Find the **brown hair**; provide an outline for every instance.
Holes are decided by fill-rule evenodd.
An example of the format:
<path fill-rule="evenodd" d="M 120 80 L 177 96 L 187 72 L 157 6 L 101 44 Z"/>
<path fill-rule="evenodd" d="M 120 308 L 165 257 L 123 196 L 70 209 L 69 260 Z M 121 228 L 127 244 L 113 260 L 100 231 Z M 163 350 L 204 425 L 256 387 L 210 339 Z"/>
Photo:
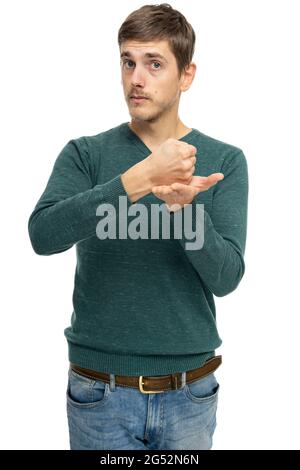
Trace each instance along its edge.
<path fill-rule="evenodd" d="M 179 75 L 180 77 L 185 68 L 191 63 L 194 52 L 195 42 L 196 37 L 193 28 L 187 21 L 183 14 L 176 10 L 168 3 L 145 5 L 134 11 L 125 19 L 118 32 L 118 43 L 120 48 L 122 42 L 129 40 L 139 40 L 145 42 L 156 40 L 167 40 L 170 48 L 176 59 Z"/>

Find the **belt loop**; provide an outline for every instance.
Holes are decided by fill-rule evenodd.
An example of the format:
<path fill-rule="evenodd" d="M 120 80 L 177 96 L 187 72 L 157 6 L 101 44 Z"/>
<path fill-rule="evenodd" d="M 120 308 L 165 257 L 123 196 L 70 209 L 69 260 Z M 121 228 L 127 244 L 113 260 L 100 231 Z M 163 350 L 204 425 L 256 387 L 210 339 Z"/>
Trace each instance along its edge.
<path fill-rule="evenodd" d="M 109 374 L 110 379 L 109 388 L 110 386 L 110 391 L 115 391 L 115 375 L 113 374 Z"/>
<path fill-rule="evenodd" d="M 186 371 L 184 371 L 183 373 L 182 371 L 181 382 L 181 389 L 185 387 L 186 383 Z"/>

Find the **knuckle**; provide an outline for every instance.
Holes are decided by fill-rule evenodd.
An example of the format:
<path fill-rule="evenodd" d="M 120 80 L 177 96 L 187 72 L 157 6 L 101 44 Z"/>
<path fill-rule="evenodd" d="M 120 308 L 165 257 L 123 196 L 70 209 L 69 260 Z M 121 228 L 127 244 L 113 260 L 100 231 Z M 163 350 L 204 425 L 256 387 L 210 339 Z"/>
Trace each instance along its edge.
<path fill-rule="evenodd" d="M 186 170 L 187 168 L 187 162 L 185 160 L 181 160 L 181 166 L 182 170 Z"/>

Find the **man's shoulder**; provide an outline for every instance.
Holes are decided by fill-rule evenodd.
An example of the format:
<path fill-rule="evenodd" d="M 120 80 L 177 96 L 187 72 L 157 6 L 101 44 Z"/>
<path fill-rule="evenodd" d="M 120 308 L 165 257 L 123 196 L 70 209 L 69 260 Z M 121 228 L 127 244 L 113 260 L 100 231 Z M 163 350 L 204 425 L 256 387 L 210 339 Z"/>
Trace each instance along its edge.
<path fill-rule="evenodd" d="M 100 145 L 107 140 L 115 142 L 122 136 L 122 128 L 124 127 L 124 123 L 118 125 L 108 129 L 97 133 L 98 134 L 82 135 L 71 140 L 78 144 L 82 148 L 86 147 L 87 148 L 96 146 Z"/>
<path fill-rule="evenodd" d="M 105 138 L 114 139 L 118 137 L 122 134 L 122 130 L 124 126 L 125 123 L 122 123 L 118 125 L 113 127 L 106 130 L 104 130 L 94 135 L 91 135 L 87 137 L 94 140 L 97 140 Z"/>
<path fill-rule="evenodd" d="M 201 149 L 209 152 L 213 152 L 231 154 L 236 154 L 243 153 L 242 149 L 237 146 L 216 138 L 202 132 L 195 128 L 195 132 L 193 140 L 196 146 L 199 146 L 199 150 Z"/>

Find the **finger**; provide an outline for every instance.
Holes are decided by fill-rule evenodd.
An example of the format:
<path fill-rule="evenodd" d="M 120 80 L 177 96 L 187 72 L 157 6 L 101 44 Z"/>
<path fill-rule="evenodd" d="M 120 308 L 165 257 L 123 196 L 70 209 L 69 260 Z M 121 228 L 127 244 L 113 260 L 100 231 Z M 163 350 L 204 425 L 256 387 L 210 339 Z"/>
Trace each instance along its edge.
<path fill-rule="evenodd" d="M 192 180 L 190 183 L 191 186 L 196 187 L 202 189 L 207 189 L 211 186 L 224 179 L 224 175 L 221 173 L 215 173 L 206 177 L 200 176 L 193 176 Z"/>
<path fill-rule="evenodd" d="M 171 186 L 174 186 L 174 194 L 178 197 L 182 198 L 185 200 L 190 199 L 192 200 L 201 190 L 202 189 L 195 187 L 191 187 L 193 186 L 177 183 L 175 183 Z"/>
<path fill-rule="evenodd" d="M 190 149 L 193 154 L 196 154 L 197 150 L 197 149 L 194 145 L 190 144 L 189 145 Z"/>
<path fill-rule="evenodd" d="M 195 157 L 197 152 L 197 148 L 194 146 L 190 144 L 187 144 L 185 156 L 184 154 L 183 158 L 185 159 L 192 158 L 190 157 Z"/>
<path fill-rule="evenodd" d="M 201 187 L 206 181 L 207 177 L 199 176 L 193 176 L 191 181 L 189 185 L 190 186 L 197 187 Z"/>
<path fill-rule="evenodd" d="M 224 174 L 222 173 L 214 173 L 210 176 L 213 176 L 217 178 L 219 179 L 217 180 L 221 180 L 224 179 Z"/>
<path fill-rule="evenodd" d="M 207 179 L 208 184 L 213 185 L 220 181 L 224 179 L 224 174 L 220 173 L 215 173 L 208 176 Z"/>
<path fill-rule="evenodd" d="M 155 192 L 156 196 L 157 195 L 163 196 L 171 194 L 173 191 L 171 187 L 169 186 L 160 186 L 158 190 L 156 191 Z"/>
<path fill-rule="evenodd" d="M 197 160 L 196 156 L 191 156 L 193 157 L 188 157 L 190 158 L 186 160 L 190 167 L 195 166 Z"/>
<path fill-rule="evenodd" d="M 152 188 L 152 192 L 155 193 L 161 193 L 166 186 L 156 186 Z"/>
<path fill-rule="evenodd" d="M 175 191 L 179 191 L 184 190 L 187 185 L 184 185 L 186 184 L 176 182 L 176 183 L 171 184 L 171 188 Z"/>
<path fill-rule="evenodd" d="M 183 169 L 192 173 L 193 174 L 195 170 L 195 165 L 192 159 L 186 159 L 182 161 L 182 165 Z"/>

